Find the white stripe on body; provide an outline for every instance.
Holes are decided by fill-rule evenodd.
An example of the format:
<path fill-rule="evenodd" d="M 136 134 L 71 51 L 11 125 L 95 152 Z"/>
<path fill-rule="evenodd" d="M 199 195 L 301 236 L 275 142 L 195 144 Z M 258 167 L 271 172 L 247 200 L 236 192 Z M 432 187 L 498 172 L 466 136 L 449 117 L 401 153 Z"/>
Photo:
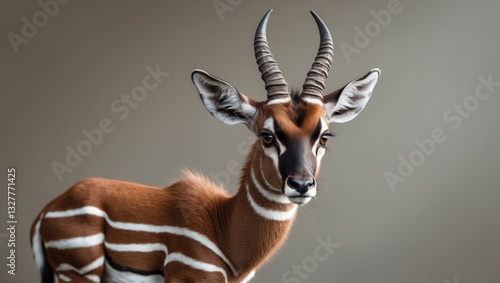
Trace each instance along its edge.
<path fill-rule="evenodd" d="M 191 268 L 201 270 L 207 272 L 220 272 L 227 283 L 227 273 L 223 268 L 188 257 L 180 253 L 176 253 L 168 254 L 168 250 L 166 246 L 160 243 L 144 244 L 114 244 L 105 242 L 105 247 L 108 249 L 119 252 L 144 252 L 161 251 L 165 253 L 165 257 L 164 266 L 171 262 L 176 261 L 180 262 L 191 267 Z M 146 276 L 138 275 L 134 273 L 117 271 L 116 269 L 112 268 L 106 277 L 111 278 L 108 280 L 122 280 L 120 281 L 110 281 L 113 282 L 138 282 L 137 275 L 149 279 L 143 282 L 157 282 L 154 275 Z M 163 282 L 163 278 L 158 282 Z M 108 268 L 107 264 L 105 268 Z"/>
<path fill-rule="evenodd" d="M 59 274 L 58 277 L 60 279 L 63 281 L 70 282 L 72 279 L 63 274 Z"/>
<path fill-rule="evenodd" d="M 65 263 L 60 264 L 56 269 L 56 271 L 74 271 L 82 275 L 87 273 L 102 266 L 104 261 L 104 256 L 102 256 L 85 266 L 79 269 L 69 264 Z"/>
<path fill-rule="evenodd" d="M 44 264 L 44 252 L 42 246 L 42 240 L 40 235 L 40 231 L 41 221 L 43 217 L 43 214 L 41 214 L 37 223 L 35 226 L 35 229 L 32 241 L 32 248 L 34 256 L 35 262 L 40 272 L 41 273 L 42 273 Z"/>
<path fill-rule="evenodd" d="M 166 260 L 166 264 L 171 263 L 169 262 L 177 261 L 189 266 L 195 269 L 198 269 L 207 272 L 218 272 L 222 273 L 226 283 L 227 283 L 227 275 L 226 271 L 222 268 L 214 265 L 199 261 L 192 258 L 186 256 L 180 253 L 174 252 L 176 253 L 173 253 L 169 254 Z"/>
<path fill-rule="evenodd" d="M 46 248 L 66 249 L 81 248 L 85 248 L 95 246 L 103 243 L 104 239 L 104 234 L 99 233 L 94 235 L 82 237 L 77 237 L 58 240 L 53 241 L 49 241 L 44 243 Z"/>
<path fill-rule="evenodd" d="M 58 211 L 48 212 L 45 214 L 45 218 L 57 218 L 70 217 L 80 215 L 87 215 L 85 214 L 93 215 L 105 218 L 106 222 L 112 227 L 116 229 L 145 232 L 156 233 L 168 233 L 178 235 L 185 236 L 194 240 L 197 241 L 211 250 L 221 258 L 230 268 L 234 276 L 238 276 L 238 273 L 232 264 L 229 260 L 216 245 L 205 236 L 197 232 L 182 227 L 153 225 L 136 223 L 121 222 L 117 222 L 110 219 L 106 212 L 103 211 L 96 207 L 90 206 L 86 206 L 81 208 L 64 211 Z"/>
<path fill-rule="evenodd" d="M 165 261 L 163 265 L 165 266 L 166 264 L 166 259 L 168 255 L 168 249 L 165 245 L 161 243 L 139 244 L 117 244 L 105 242 L 105 248 L 113 251 L 120 252 L 145 252 L 162 251 L 165 255 Z"/>
<path fill-rule="evenodd" d="M 104 272 L 102 280 L 103 283 L 133 283 L 137 282 L 146 283 L 164 283 L 164 279 L 162 275 L 157 274 L 151 275 L 142 275 L 127 271 L 119 271 L 115 269 L 111 266 L 106 259 L 105 264 Z"/>

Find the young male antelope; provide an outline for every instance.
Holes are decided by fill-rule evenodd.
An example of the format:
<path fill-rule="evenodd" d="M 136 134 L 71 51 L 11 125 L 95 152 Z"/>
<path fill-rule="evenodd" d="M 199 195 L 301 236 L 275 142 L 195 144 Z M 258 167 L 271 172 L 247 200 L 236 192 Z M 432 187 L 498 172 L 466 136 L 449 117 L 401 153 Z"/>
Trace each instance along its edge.
<path fill-rule="evenodd" d="M 363 109 L 370 97 L 380 74 L 379 69 L 373 69 L 364 76 L 329 94 L 323 95 L 324 85 L 333 57 L 333 42 L 327 27 L 315 13 L 311 12 L 318 26 L 320 35 L 320 47 L 314 63 L 309 71 L 301 92 L 290 92 L 267 43 L 266 28 L 271 9 L 261 21 L 257 29 L 254 42 L 256 60 L 267 91 L 267 101 L 258 102 L 242 94 L 229 84 L 200 70 L 193 71 L 192 79 L 207 110 L 217 119 L 227 124 L 244 124 L 259 137 L 251 148 L 244 164 L 238 192 L 232 196 L 219 186 L 199 174 L 186 172 L 185 177 L 166 188 L 156 188 L 127 182 L 101 179 L 88 179 L 78 183 L 46 206 L 35 221 L 31 230 L 32 246 L 36 263 L 42 273 L 42 282 L 219 282 L 248 282 L 256 271 L 283 243 L 290 229 L 298 207 L 310 201 L 317 193 L 317 177 L 327 141 L 331 135 L 328 124 L 332 122 L 342 123 L 351 120 Z"/>

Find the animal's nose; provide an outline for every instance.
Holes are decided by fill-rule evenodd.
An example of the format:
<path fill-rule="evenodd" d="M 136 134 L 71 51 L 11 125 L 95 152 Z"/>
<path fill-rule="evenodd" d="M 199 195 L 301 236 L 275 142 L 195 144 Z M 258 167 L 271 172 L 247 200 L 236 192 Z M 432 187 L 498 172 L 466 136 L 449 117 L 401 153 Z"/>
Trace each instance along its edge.
<path fill-rule="evenodd" d="M 294 178 L 296 177 L 289 177 L 287 181 L 289 187 L 295 190 L 302 195 L 303 195 L 308 192 L 308 190 L 314 186 L 315 182 L 314 178 L 310 177 Z"/>

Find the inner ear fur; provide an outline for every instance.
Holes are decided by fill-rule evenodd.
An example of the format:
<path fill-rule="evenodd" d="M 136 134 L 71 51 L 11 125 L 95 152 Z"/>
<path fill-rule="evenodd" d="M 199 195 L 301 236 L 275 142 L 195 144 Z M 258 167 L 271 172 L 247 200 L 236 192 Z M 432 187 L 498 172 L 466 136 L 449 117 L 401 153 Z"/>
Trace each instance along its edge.
<path fill-rule="evenodd" d="M 373 69 L 364 76 L 350 82 L 345 86 L 323 97 L 325 115 L 329 123 L 345 123 L 355 118 L 359 113 L 365 107 L 371 96 L 371 95 L 381 73 L 379 69 Z"/>

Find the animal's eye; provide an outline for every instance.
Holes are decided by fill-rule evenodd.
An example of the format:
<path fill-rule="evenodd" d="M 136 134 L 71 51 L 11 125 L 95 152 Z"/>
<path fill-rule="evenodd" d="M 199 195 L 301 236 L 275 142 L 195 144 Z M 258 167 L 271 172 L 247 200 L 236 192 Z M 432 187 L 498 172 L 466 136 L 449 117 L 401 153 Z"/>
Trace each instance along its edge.
<path fill-rule="evenodd" d="M 268 147 L 273 145 L 275 141 L 274 136 L 272 134 L 265 132 L 260 134 L 261 139 L 264 146 Z"/>
<path fill-rule="evenodd" d="M 323 134 L 320 138 L 319 143 L 321 146 L 326 146 L 328 141 L 329 137 L 333 136 L 333 135 L 329 133 L 327 133 Z"/>

